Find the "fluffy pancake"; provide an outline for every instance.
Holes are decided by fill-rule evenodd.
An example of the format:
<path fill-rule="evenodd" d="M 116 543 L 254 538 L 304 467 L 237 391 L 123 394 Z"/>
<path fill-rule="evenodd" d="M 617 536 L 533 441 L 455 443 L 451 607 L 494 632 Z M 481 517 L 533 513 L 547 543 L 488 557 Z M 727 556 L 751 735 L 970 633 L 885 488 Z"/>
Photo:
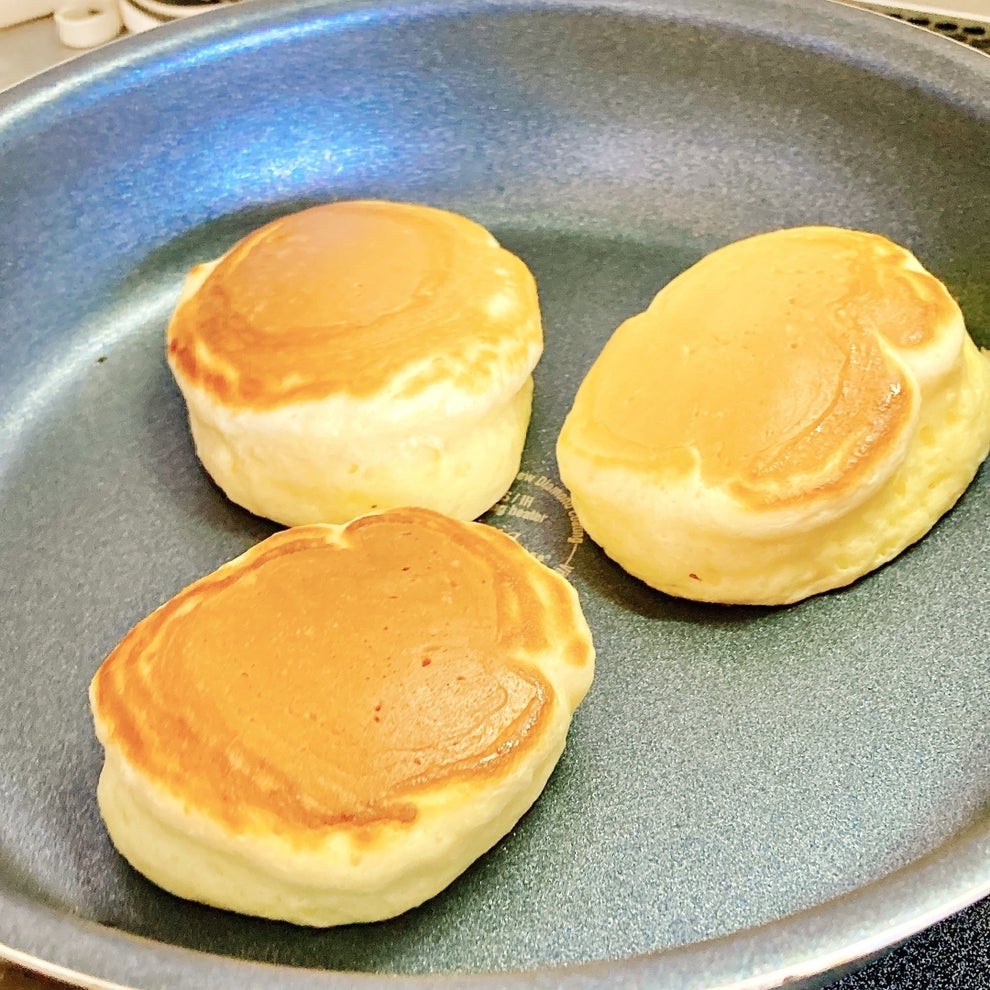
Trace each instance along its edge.
<path fill-rule="evenodd" d="M 91 682 L 90 700 L 105 759 L 98 790 L 99 806 L 114 844 L 131 864 L 154 882 L 180 896 L 244 913 L 322 926 L 392 917 L 436 894 L 505 834 L 539 795 L 563 749 L 572 714 L 590 686 L 595 661 L 591 637 L 573 588 L 504 533 L 414 507 L 363 516 L 345 526 L 319 524 L 282 531 L 185 589 L 136 625 L 106 659 Z"/>
<path fill-rule="evenodd" d="M 532 371 L 542 353 L 542 328 L 534 279 L 522 261 L 499 245 L 485 228 L 459 215 L 420 205 L 380 201 L 341 201 L 289 214 L 252 232 L 217 261 L 197 266 L 189 274 L 167 331 L 167 359 L 185 400 L 196 451 L 206 469 L 229 498 L 253 512 L 288 525 L 344 521 L 369 511 L 404 505 L 422 505 L 466 520 L 479 516 L 503 495 L 517 472 L 531 409 Z"/>
<path fill-rule="evenodd" d="M 968 486 L 990 446 L 990 362 L 968 336 L 959 307 L 944 286 L 909 251 L 876 234 L 821 226 L 774 231 L 730 244 L 710 254 L 664 287 L 645 311 L 622 323 L 585 376 L 556 447 L 560 471 L 581 522 L 603 549 L 629 572 L 665 592 L 692 599 L 731 603 L 785 603 L 849 583 L 898 554 L 926 533 Z"/>

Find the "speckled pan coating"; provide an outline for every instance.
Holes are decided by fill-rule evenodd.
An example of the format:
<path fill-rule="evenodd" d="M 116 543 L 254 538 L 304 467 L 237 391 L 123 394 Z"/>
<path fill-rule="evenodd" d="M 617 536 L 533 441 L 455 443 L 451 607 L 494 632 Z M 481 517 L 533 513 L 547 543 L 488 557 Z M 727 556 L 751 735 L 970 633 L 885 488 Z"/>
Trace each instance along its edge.
<path fill-rule="evenodd" d="M 244 3 L 119 43 L 22 86 L 0 101 L 0 480 L 3 700 L 0 747 L 0 953 L 127 984 L 217 988 L 376 985 L 384 974 L 408 974 L 387 985 L 761 987 L 807 977 L 879 949 L 990 892 L 988 583 L 988 471 L 919 547 L 849 589 L 780 610 L 704 607 L 670 600 L 627 578 L 574 529 L 555 475 L 553 442 L 580 378 L 617 322 L 645 305 L 662 283 L 713 247 L 759 230 L 814 221 L 875 229 L 905 244 L 958 295 L 978 342 L 990 345 L 990 181 L 990 63 L 982 55 L 882 17 L 814 0 L 622 0 L 607 4 L 540 2 Z M 162 351 L 162 330 L 186 269 L 276 214 L 319 200 L 356 196 L 402 197 L 455 209 L 481 221 L 532 267 L 540 286 L 547 335 L 523 477 L 491 518 L 572 576 L 597 638 L 599 673 L 547 792 L 514 832 L 438 899 L 390 923 L 322 932 L 245 919 L 175 900 L 139 878 L 112 852 L 94 805 L 100 755 L 86 708 L 86 685 L 105 653 L 150 608 L 274 529 L 227 503 L 198 467 Z"/>

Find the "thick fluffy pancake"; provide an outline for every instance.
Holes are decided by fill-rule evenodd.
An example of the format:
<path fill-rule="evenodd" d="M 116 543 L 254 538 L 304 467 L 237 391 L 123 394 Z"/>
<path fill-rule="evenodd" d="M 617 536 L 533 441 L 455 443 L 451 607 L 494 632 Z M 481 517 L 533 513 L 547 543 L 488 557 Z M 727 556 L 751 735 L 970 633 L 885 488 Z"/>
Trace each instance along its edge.
<path fill-rule="evenodd" d="M 196 450 L 208 472 L 231 499 L 254 512 L 288 525 L 344 521 L 369 511 L 408 504 L 426 506 L 467 520 L 479 516 L 504 494 L 517 471 L 530 415 L 533 369 L 542 351 L 542 330 L 535 282 L 524 263 L 505 249 L 481 226 L 454 213 L 418 205 L 379 201 L 348 201 L 328 204 L 285 216 L 251 233 L 217 261 L 191 270 L 167 332 L 168 361 L 187 404 Z"/>
<path fill-rule="evenodd" d="M 106 659 L 90 685 L 96 732 L 107 753 L 98 791 L 101 812 L 119 852 L 152 881 L 181 896 L 246 913 L 320 926 L 374 920 L 395 915 L 436 894 L 511 828 L 540 793 L 563 748 L 571 716 L 592 682 L 594 656 L 591 637 L 573 588 L 502 532 L 411 507 L 363 517 L 346 526 L 316 525 L 282 531 L 185 589 L 138 624 Z"/>
<path fill-rule="evenodd" d="M 848 583 L 888 560 L 926 533 L 967 487 L 990 447 L 990 363 L 967 335 L 962 314 L 947 289 L 906 250 L 879 235 L 828 227 L 806 227 L 759 235 L 716 250 L 663 288 L 646 310 L 620 325 L 588 373 L 562 429 L 557 448 L 560 471 L 583 525 L 610 556 L 637 577 L 670 594 L 701 600 L 742 603 L 784 603 Z"/>

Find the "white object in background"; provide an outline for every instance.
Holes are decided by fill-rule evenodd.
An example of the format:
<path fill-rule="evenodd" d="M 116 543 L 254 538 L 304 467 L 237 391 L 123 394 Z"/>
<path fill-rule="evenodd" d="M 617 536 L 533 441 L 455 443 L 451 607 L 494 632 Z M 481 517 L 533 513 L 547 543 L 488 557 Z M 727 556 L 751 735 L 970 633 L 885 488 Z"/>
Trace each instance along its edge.
<path fill-rule="evenodd" d="M 119 0 L 119 8 L 125 26 L 131 33 L 138 33 L 175 19 L 184 18 L 226 6 L 227 2 L 185 3 L 181 4 L 164 2 L 160 0 Z"/>
<path fill-rule="evenodd" d="M 139 33 L 155 27 L 166 21 L 155 17 L 125 0 L 119 0 L 119 6 L 124 25 L 130 33 Z"/>
<path fill-rule="evenodd" d="M 175 2 L 175 0 L 129 0 L 132 6 L 137 6 L 149 13 L 159 17 L 170 19 L 183 18 L 220 8 L 235 0 L 201 0 L 201 2 Z"/>
<path fill-rule="evenodd" d="M 56 0 L 0 0 L 0 28 L 9 26 L 52 14 L 56 5 Z"/>
<path fill-rule="evenodd" d="M 112 40 L 120 33 L 122 25 L 119 9 L 116 0 L 78 0 L 58 6 L 54 12 L 54 18 L 60 42 L 70 48 L 93 48 Z"/>

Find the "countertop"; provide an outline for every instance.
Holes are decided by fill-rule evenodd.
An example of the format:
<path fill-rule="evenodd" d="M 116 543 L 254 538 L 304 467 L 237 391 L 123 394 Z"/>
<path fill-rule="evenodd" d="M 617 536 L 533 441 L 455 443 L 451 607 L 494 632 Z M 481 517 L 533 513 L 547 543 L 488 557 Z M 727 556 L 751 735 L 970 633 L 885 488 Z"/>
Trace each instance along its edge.
<path fill-rule="evenodd" d="M 838 990 L 990 990 L 990 897 L 907 941 L 857 972 L 822 984 Z M 0 30 L 0 89 L 5 89 L 41 71 L 74 57 L 79 51 L 60 44 L 52 18 L 43 18 Z M 955 4 L 933 4 L 926 10 L 879 0 L 860 4 L 918 24 L 990 53 L 990 30 L 981 26 L 990 20 L 990 0 L 962 0 Z M 37 990 L 60 985 L 0 962 L 0 990 Z"/>
<path fill-rule="evenodd" d="M 15 26 L 0 29 L 0 90 L 6 89 L 31 76 L 79 55 L 81 50 L 68 47 L 60 43 L 53 19 L 46 17 Z"/>

